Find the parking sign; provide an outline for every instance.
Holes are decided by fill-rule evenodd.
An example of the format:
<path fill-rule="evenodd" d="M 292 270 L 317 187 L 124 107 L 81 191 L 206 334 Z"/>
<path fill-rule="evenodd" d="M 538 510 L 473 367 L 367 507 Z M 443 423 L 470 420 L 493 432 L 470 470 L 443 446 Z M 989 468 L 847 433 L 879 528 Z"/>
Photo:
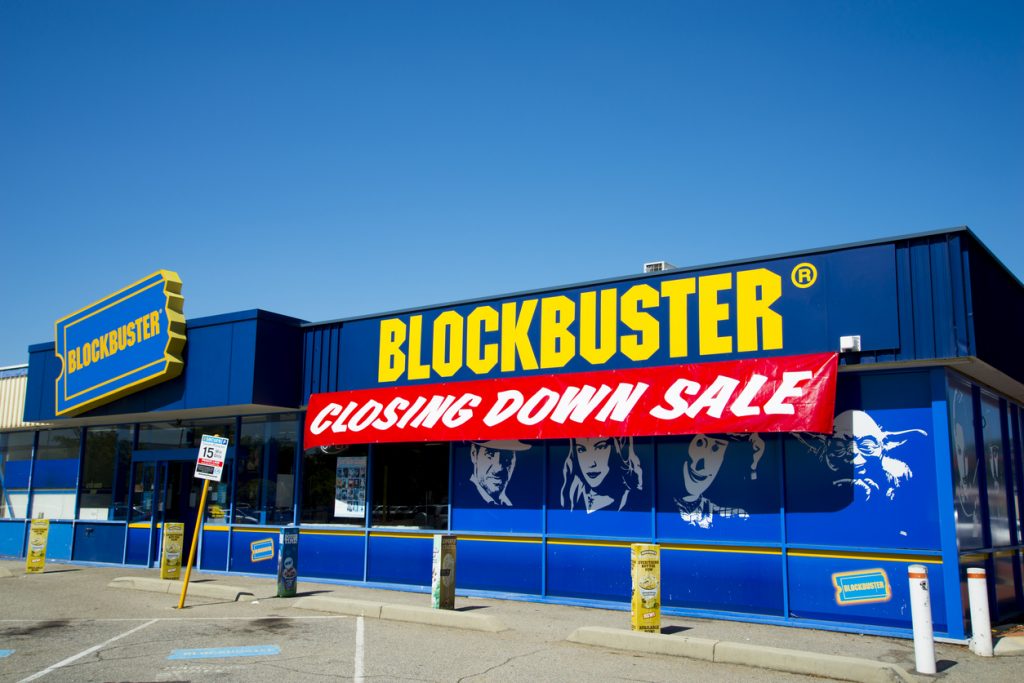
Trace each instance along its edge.
<path fill-rule="evenodd" d="M 220 482 L 227 453 L 228 439 L 216 436 L 203 435 L 196 466 L 194 477 L 214 481 Z"/>

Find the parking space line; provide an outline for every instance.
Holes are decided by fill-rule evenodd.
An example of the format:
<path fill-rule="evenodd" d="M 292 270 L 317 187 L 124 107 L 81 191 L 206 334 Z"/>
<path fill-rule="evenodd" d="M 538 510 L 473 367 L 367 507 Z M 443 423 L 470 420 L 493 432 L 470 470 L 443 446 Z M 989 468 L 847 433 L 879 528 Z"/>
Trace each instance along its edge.
<path fill-rule="evenodd" d="M 363 683 L 364 679 L 364 620 L 363 616 L 358 616 L 356 626 L 356 637 L 354 663 L 354 675 L 353 677 L 354 683 Z"/>
<path fill-rule="evenodd" d="M 160 617 L 154 621 L 255 621 L 271 619 L 306 620 L 345 619 L 352 618 L 347 615 L 323 615 L 281 616 L 276 615 L 272 616 L 244 617 Z M 82 618 L 78 619 L 60 620 L 72 624 L 82 622 L 94 623 L 117 622 L 134 622 L 147 621 L 143 618 Z M 15 623 L 36 623 L 54 621 L 49 619 L 0 619 L 0 624 Z"/>
<path fill-rule="evenodd" d="M 280 648 L 275 645 L 264 645 L 260 646 L 243 646 L 212 648 L 195 648 L 174 650 L 166 659 L 170 660 L 199 659 L 220 658 L 254 656 L 271 656 L 280 654 Z"/>
<path fill-rule="evenodd" d="M 55 664 L 27 678 L 21 680 L 19 683 L 27 683 L 42 677 L 79 659 L 95 652 L 110 644 L 145 628 L 159 621 L 159 619 L 153 619 L 149 621 L 125 632 L 113 637 L 102 643 Z"/>

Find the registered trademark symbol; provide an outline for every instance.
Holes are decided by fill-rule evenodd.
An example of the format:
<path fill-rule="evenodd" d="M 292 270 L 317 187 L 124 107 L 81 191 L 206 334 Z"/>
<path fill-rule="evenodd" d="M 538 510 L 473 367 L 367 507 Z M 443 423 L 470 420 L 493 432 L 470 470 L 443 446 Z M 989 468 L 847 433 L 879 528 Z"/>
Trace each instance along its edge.
<path fill-rule="evenodd" d="M 794 285 L 799 288 L 807 288 L 811 286 L 816 282 L 818 274 L 817 270 L 813 264 L 807 262 L 803 262 L 794 267 L 791 275 L 791 279 Z"/>

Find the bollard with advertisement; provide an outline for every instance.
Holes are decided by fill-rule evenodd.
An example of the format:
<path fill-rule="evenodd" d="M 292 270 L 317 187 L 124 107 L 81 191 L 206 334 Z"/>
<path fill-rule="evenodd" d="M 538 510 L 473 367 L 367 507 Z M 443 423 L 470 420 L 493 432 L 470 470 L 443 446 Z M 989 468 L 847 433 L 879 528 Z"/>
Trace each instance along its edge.
<path fill-rule="evenodd" d="M 298 548 L 299 533 L 296 527 L 283 527 L 280 532 L 279 541 L 277 582 L 277 597 L 293 597 L 297 594 Z"/>
<path fill-rule="evenodd" d="M 163 524 L 162 545 L 160 572 L 160 578 L 175 580 L 180 578 L 184 532 L 184 523 L 169 522 Z"/>
<path fill-rule="evenodd" d="M 29 537 L 29 545 L 26 562 L 26 573 L 40 573 L 44 571 L 49 527 L 49 520 L 45 519 L 33 519 L 31 523 Z"/>
<path fill-rule="evenodd" d="M 633 631 L 660 633 L 660 547 L 655 544 L 647 544 L 633 543 L 631 547 L 631 569 L 632 583 L 631 626 Z"/>
<path fill-rule="evenodd" d="M 434 535 L 431 590 L 433 609 L 454 610 L 455 584 L 456 545 L 456 535 Z"/>

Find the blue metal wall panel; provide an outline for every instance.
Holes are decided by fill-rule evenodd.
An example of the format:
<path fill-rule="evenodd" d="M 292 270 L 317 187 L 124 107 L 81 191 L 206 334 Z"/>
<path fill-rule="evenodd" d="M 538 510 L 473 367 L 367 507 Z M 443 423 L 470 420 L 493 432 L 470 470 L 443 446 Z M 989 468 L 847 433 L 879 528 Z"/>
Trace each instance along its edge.
<path fill-rule="evenodd" d="M 971 243 L 969 251 L 971 262 L 970 280 L 976 337 L 976 355 L 1020 382 L 1024 382 L 1024 355 L 1020 348 L 1020 341 L 1024 336 L 1024 287 L 985 249 L 978 243 Z"/>
<path fill-rule="evenodd" d="M 782 559 L 781 552 L 704 552 L 663 547 L 661 551 L 661 578 L 662 604 L 667 607 L 672 607 L 780 616 L 784 615 Z"/>
<path fill-rule="evenodd" d="M 940 357 L 954 357 L 957 351 L 955 316 L 953 312 L 955 306 L 939 304 L 933 307 L 935 323 L 935 356 Z M 929 244 L 930 252 L 929 257 L 931 264 L 931 287 L 936 297 L 943 296 L 952 304 L 954 294 L 951 287 L 951 276 L 949 266 L 949 251 L 946 244 L 934 243 Z"/>
<path fill-rule="evenodd" d="M 889 244 L 893 252 L 877 249 L 882 245 L 842 247 L 825 251 L 843 256 L 843 279 L 837 277 L 828 283 L 829 292 L 804 310 L 804 325 L 811 321 L 827 330 L 815 347 L 799 351 L 834 351 L 840 334 L 861 334 L 865 352 L 843 355 L 842 364 L 870 364 L 895 361 L 916 361 L 978 355 L 1024 382 L 1024 355 L 1015 351 L 1010 340 L 1023 336 L 1024 315 L 1006 315 L 1006 311 L 1024 309 L 1024 289 L 965 228 L 946 232 L 893 240 Z M 358 319 L 346 322 L 331 322 L 304 328 L 305 344 L 303 395 L 357 388 L 376 384 L 370 376 L 377 362 L 374 334 L 367 332 L 376 319 Z M 876 273 L 895 268 L 895 282 L 878 280 Z M 974 309 L 979 309 L 981 347 L 976 347 Z M 474 303 L 521 300 L 523 295 L 474 301 Z M 441 307 L 422 308 L 426 323 Z M 537 292 L 574 291 L 574 286 Z M 827 262 L 815 254 L 816 261 L 827 271 Z M 606 281 L 609 286 L 628 281 L 620 279 Z M 450 306 L 467 311 L 465 302 Z"/>
<path fill-rule="evenodd" d="M 131 565 L 145 566 L 149 563 L 150 528 L 128 527 L 125 553 L 125 563 Z"/>
<path fill-rule="evenodd" d="M 235 528 L 231 535 L 231 545 L 229 570 L 234 572 L 276 575 L 279 530 L 274 528 L 262 529 L 243 530 Z M 274 552 L 273 557 L 262 560 L 254 560 L 253 543 L 265 543 L 269 540 L 273 544 Z"/>
<path fill-rule="evenodd" d="M 0 520 L 0 556 L 20 557 L 24 556 L 24 550 L 26 522 L 18 521 Z"/>
<path fill-rule="evenodd" d="M 201 550 L 199 562 L 201 569 L 215 571 L 225 571 L 228 566 L 228 552 L 229 532 L 225 530 L 218 530 L 204 529 L 201 538 Z M 187 555 L 184 556 L 183 563 L 187 561 Z"/>
<path fill-rule="evenodd" d="M 87 412 L 89 417 L 109 415 L 114 422 L 119 414 L 168 411 L 260 403 L 285 407 L 298 407 L 300 399 L 298 371 L 301 360 L 297 357 L 302 333 L 297 320 L 261 311 L 248 311 L 236 314 L 200 319 L 189 324 L 187 331 L 188 340 L 185 349 L 185 368 L 181 376 Z M 25 416 L 30 422 L 54 419 L 54 386 L 61 369 L 59 360 L 54 356 L 52 343 L 30 347 L 29 372 Z"/>
<path fill-rule="evenodd" d="M 300 577 L 307 578 L 349 580 L 362 581 L 364 572 L 364 559 L 365 537 L 361 531 L 356 535 L 345 535 L 326 532 L 312 532 L 304 531 L 300 533 L 298 567 Z"/>
<path fill-rule="evenodd" d="M 253 388 L 253 402 L 259 404 L 298 407 L 302 402 L 302 379 L 303 335 L 297 321 L 268 314 L 259 320 L 255 348 Z"/>
<path fill-rule="evenodd" d="M 539 541 L 506 541 L 502 539 L 485 540 L 480 538 L 464 539 L 460 538 L 457 543 L 456 584 L 458 588 L 539 595 L 541 591 L 541 571 L 543 547 Z"/>
<path fill-rule="evenodd" d="M 87 561 L 122 564 L 126 528 L 125 524 L 91 524 L 87 522 L 78 522 L 75 526 L 74 552 L 73 556 L 75 561 Z"/>
<path fill-rule="evenodd" d="M 64 522 L 50 521 L 47 543 L 47 559 L 56 560 L 71 560 L 72 543 L 75 532 L 74 526 L 72 522 Z"/>
<path fill-rule="evenodd" d="M 616 545 L 603 545 L 596 543 L 571 543 L 550 541 L 546 547 L 546 578 L 547 594 L 552 596 L 622 602 L 629 601 L 631 594 L 630 565 L 630 549 L 628 544 Z"/>
<path fill-rule="evenodd" d="M 368 570 L 368 580 L 373 582 L 429 586 L 431 581 L 431 571 L 433 540 L 431 536 L 398 536 L 371 534 L 369 539 Z"/>
<path fill-rule="evenodd" d="M 843 623 L 857 623 L 882 627 L 908 630 L 912 628 L 907 568 L 916 561 L 899 562 L 886 558 L 863 558 L 799 556 L 790 555 L 788 571 L 789 576 L 790 614 L 793 618 L 829 621 Z M 889 596 L 876 602 L 843 602 L 836 585 L 835 574 L 876 570 L 883 570 L 888 580 Z M 948 626 L 946 620 L 946 596 L 942 590 L 931 590 L 930 595 L 934 629 L 938 635 L 948 635 Z M 929 586 L 937 588 L 943 585 L 943 570 L 941 564 L 927 564 Z"/>

